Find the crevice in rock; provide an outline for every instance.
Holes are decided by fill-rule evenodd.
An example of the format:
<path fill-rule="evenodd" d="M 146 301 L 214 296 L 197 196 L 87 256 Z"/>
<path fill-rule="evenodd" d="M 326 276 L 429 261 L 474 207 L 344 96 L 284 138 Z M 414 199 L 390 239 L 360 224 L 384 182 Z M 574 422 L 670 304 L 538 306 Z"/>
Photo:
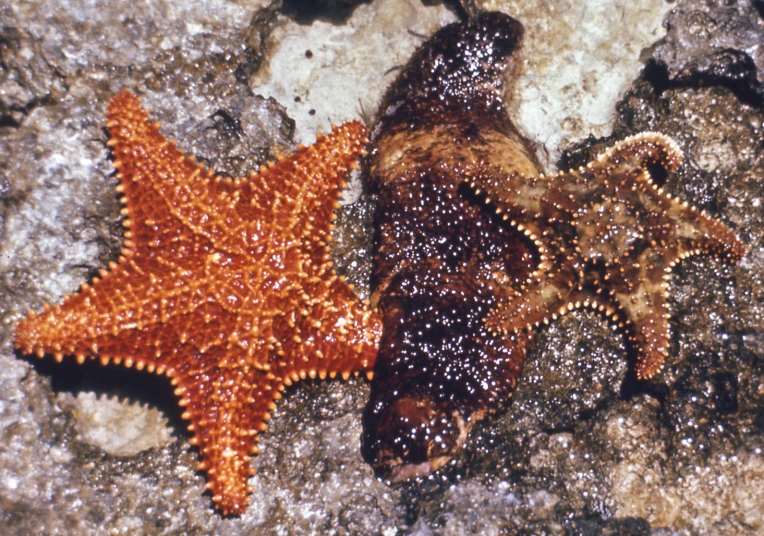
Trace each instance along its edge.
<path fill-rule="evenodd" d="M 321 20 L 332 24 L 339 25 L 345 24 L 359 5 L 369 3 L 373 0 L 283 0 L 281 10 L 283 14 L 288 16 L 299 24 L 309 25 L 317 20 Z"/>
<path fill-rule="evenodd" d="M 661 96 L 664 92 L 674 89 L 696 89 L 717 86 L 727 88 L 744 104 L 757 107 L 764 106 L 764 88 L 756 79 L 757 71 L 756 66 L 752 58 L 746 54 L 737 50 L 725 49 L 718 52 L 711 63 L 711 68 L 701 70 L 690 69 L 690 73 L 683 73 L 672 79 L 665 63 L 654 59 L 648 60 L 643 71 L 643 76 L 646 81 L 651 84 L 656 95 Z"/>

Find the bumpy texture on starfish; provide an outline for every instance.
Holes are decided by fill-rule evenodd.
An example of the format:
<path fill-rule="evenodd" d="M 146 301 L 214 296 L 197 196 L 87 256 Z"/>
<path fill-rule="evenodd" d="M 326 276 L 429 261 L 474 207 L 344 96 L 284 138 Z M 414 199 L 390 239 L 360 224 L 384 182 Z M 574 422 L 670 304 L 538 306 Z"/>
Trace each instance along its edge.
<path fill-rule="evenodd" d="M 251 454 L 258 452 L 256 442 L 283 387 L 301 379 L 372 371 L 382 324 L 332 270 L 327 247 L 337 197 L 366 142 L 366 128 L 358 122 L 346 123 L 312 145 L 243 179 L 224 179 L 203 168 L 166 141 L 134 95 L 124 90 L 111 100 L 107 122 L 124 204 L 125 246 L 119 261 L 63 303 L 22 320 L 16 328 L 16 347 L 27 353 L 76 356 L 78 363 L 98 355 L 103 363 L 120 363 L 171 377 L 202 459 L 198 469 L 206 471 L 214 503 L 225 514 L 242 514 L 252 490 L 246 481 L 254 472 L 249 463 Z"/>
<path fill-rule="evenodd" d="M 509 292 L 501 305 L 492 310 L 485 320 L 489 329 L 509 333 L 536 326 L 576 308 L 592 307 L 631 329 L 633 343 L 637 352 L 637 376 L 648 379 L 661 369 L 667 348 L 669 330 L 666 297 L 667 280 L 674 265 L 683 258 L 704 252 L 716 255 L 727 261 L 737 260 L 746 252 L 743 245 L 726 226 L 685 203 L 678 202 L 654 183 L 650 171 L 653 166 L 661 166 L 669 172 L 676 171 L 682 161 L 681 151 L 669 137 L 655 133 L 643 133 L 620 142 L 584 167 L 551 177 L 524 177 L 517 174 L 500 178 L 493 173 L 475 177 L 471 184 L 477 195 L 484 191 L 503 218 L 535 242 L 540 254 L 540 264 L 519 292 Z"/>

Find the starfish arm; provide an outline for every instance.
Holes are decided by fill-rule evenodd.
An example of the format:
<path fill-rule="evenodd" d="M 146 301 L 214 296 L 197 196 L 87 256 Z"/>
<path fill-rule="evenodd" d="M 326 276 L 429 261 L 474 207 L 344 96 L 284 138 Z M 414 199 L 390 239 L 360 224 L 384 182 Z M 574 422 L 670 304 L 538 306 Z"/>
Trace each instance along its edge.
<path fill-rule="evenodd" d="M 666 299 L 667 279 L 668 273 L 657 264 L 665 255 L 651 250 L 646 250 L 636 261 L 625 266 L 614 266 L 609 269 L 607 277 L 610 298 L 626 317 L 624 323 L 629 325 L 631 332 L 630 340 L 637 353 L 636 373 L 639 379 L 648 379 L 661 370 L 668 351 L 669 337 L 669 315 Z"/>
<path fill-rule="evenodd" d="M 112 149 L 120 183 L 117 190 L 124 194 L 125 207 L 122 212 L 126 219 L 124 224 L 128 229 L 126 247 L 130 247 L 133 242 L 149 248 L 158 246 L 163 237 L 186 240 L 195 235 L 211 239 L 225 236 L 228 228 L 239 223 L 231 209 L 236 202 L 230 191 L 218 192 L 216 187 L 224 179 L 216 178 L 214 174 L 177 149 L 175 141 L 167 141 L 160 131 L 160 124 L 149 121 L 148 112 L 140 106 L 140 98 L 124 89 L 111 99 L 107 112 L 107 127 L 111 136 L 107 143 Z M 233 248 L 241 245 L 232 243 Z"/>
<path fill-rule="evenodd" d="M 204 288 L 204 281 L 191 277 L 179 268 L 174 272 L 152 270 L 150 265 L 140 266 L 130 257 L 112 265 L 111 271 L 102 270 L 101 277 L 94 278 L 92 284 L 83 284 L 79 291 L 68 297 L 59 305 L 47 306 L 39 313 L 32 312 L 18 323 L 15 329 L 15 345 L 26 353 L 53 354 L 59 362 L 64 354 L 75 355 L 79 363 L 97 354 L 136 362 L 140 367 L 154 363 L 154 352 L 146 352 L 138 342 L 138 337 L 130 338 L 137 333 L 152 333 L 154 328 L 160 328 L 169 324 L 171 319 L 190 315 L 197 307 L 198 296 Z M 189 337 L 189 331 L 175 333 L 182 340 Z M 130 341 L 126 348 L 121 341 L 123 335 Z M 111 347 L 107 355 L 102 352 Z"/>
<path fill-rule="evenodd" d="M 64 355 L 74 355 L 79 363 L 98 356 L 103 364 L 114 362 L 162 373 L 173 368 L 184 356 L 201 354 L 211 348 L 230 344 L 230 327 L 240 321 L 236 315 L 222 308 L 214 300 L 199 300 L 199 294 L 205 291 L 202 284 L 180 281 L 173 287 L 161 287 L 154 281 L 137 278 L 122 264 L 92 286 L 85 284 L 81 291 L 69 297 L 60 305 L 45 308 L 41 313 L 31 313 L 17 324 L 15 331 L 15 345 L 25 353 L 52 354 L 60 362 Z"/>
<path fill-rule="evenodd" d="M 681 242 L 675 241 L 673 245 L 660 248 L 645 249 L 633 262 L 622 262 L 610 267 L 608 271 L 608 285 L 610 297 L 625 314 L 632 331 L 631 339 L 637 352 L 636 372 L 640 379 L 649 379 L 661 370 L 668 351 L 669 337 L 669 314 L 666 295 L 668 287 L 668 280 L 673 267 L 681 259 L 702 251 L 698 249 L 686 250 Z M 717 254 L 730 253 L 729 260 L 733 260 L 738 253 L 734 248 L 744 248 L 735 238 L 736 243 L 730 243 L 731 248 L 724 250 L 715 250 Z M 731 232 L 724 227 L 724 231 Z"/>
<path fill-rule="evenodd" d="M 467 179 L 475 195 L 484 196 L 485 204 L 495 207 L 496 214 L 502 214 L 503 219 L 527 235 L 533 234 L 541 236 L 536 221 L 544 212 L 543 206 L 553 180 L 542 175 L 538 177 L 528 177 L 515 173 L 507 175 L 495 169 L 484 169 Z"/>
<path fill-rule="evenodd" d="M 586 166 L 587 169 L 600 168 L 612 168 L 622 166 L 644 169 L 648 163 L 658 164 L 671 173 L 675 172 L 682 164 L 684 157 L 680 148 L 669 136 L 656 132 L 643 132 L 623 139 L 600 154 Z"/>
<path fill-rule="evenodd" d="M 646 132 L 625 139 L 603 153 L 593 162 L 587 165 L 586 171 L 606 176 L 608 182 L 602 194 L 609 197 L 621 197 L 634 211 L 634 226 L 640 228 L 652 247 L 666 248 L 668 243 L 676 248 L 676 253 L 668 257 L 671 261 L 700 253 L 709 253 L 731 262 L 744 256 L 745 248 L 728 227 L 685 202 L 678 201 L 656 184 L 651 174 L 651 165 L 659 165 L 670 173 L 677 170 L 683 159 L 681 151 L 673 140 L 666 136 L 655 132 Z"/>
<path fill-rule="evenodd" d="M 670 229 L 670 236 L 665 238 L 661 236 L 660 244 L 673 243 L 675 247 L 668 251 L 666 258 L 671 260 L 666 268 L 670 271 L 674 264 L 680 260 L 698 254 L 709 254 L 731 263 L 739 260 L 746 254 L 746 248 L 730 228 L 719 221 L 710 217 L 704 212 L 699 211 L 686 203 L 680 203 L 674 200 L 663 199 L 666 217 L 673 224 L 670 228 L 666 225 L 663 229 Z"/>
<path fill-rule="evenodd" d="M 197 468 L 207 474 L 208 480 L 206 487 L 211 490 L 213 502 L 224 515 L 241 515 L 245 511 L 252 488 L 247 481 L 255 472 L 250 464 L 251 456 L 259 452 L 257 444 L 258 435 L 267 428 L 266 423 L 270 418 L 269 412 L 275 408 L 275 401 L 281 398 L 282 385 L 270 374 L 245 365 L 247 357 L 240 355 L 240 366 L 233 368 L 221 368 L 215 358 L 215 352 L 209 352 L 202 360 L 184 360 L 183 366 L 171 371 L 172 382 L 176 387 L 175 394 L 180 397 L 180 405 L 185 408 L 183 418 L 191 421 L 188 430 L 194 434 L 190 442 L 198 448 L 202 460 Z"/>
<path fill-rule="evenodd" d="M 575 305 L 577 301 L 581 302 L 581 291 L 578 281 L 580 277 L 573 265 L 562 253 L 552 258 L 543 258 L 537 269 L 526 283 L 522 285 L 520 292 L 506 298 L 495 308 L 488 313 L 485 321 L 487 329 L 497 332 L 510 333 L 532 328 L 542 323 L 546 323 L 573 308 L 584 304 Z"/>
<path fill-rule="evenodd" d="M 581 294 L 580 281 L 582 277 L 579 254 L 565 245 L 566 238 L 556 230 L 554 225 L 568 207 L 570 200 L 550 203 L 549 199 L 556 191 L 558 177 L 527 177 L 517 174 L 503 175 L 495 170 L 488 169 L 476 174 L 469 182 L 476 196 L 483 195 L 485 204 L 492 207 L 503 220 L 533 241 L 539 252 L 539 265 L 522 286 L 518 294 L 508 289 L 499 289 L 499 294 L 505 294 L 501 304 L 488 313 L 485 322 L 489 330 L 508 333 L 531 328 L 563 314 L 569 310 L 590 303 Z"/>
<path fill-rule="evenodd" d="M 229 191 L 235 187 L 230 213 L 226 218 L 227 229 L 225 246 L 228 251 L 256 255 L 263 251 L 277 249 L 296 238 L 304 240 L 310 236 L 321 248 L 332 239 L 329 233 L 333 230 L 334 210 L 340 206 L 337 200 L 341 190 L 347 185 L 346 178 L 349 172 L 357 167 L 357 158 L 365 152 L 367 128 L 356 120 L 333 128 L 331 134 L 318 136 L 316 143 L 308 147 L 301 147 L 296 153 L 279 159 L 278 163 L 261 166 L 259 173 L 251 173 L 247 179 L 216 180 L 216 195 L 229 195 Z M 262 226 L 263 221 L 271 222 L 267 229 Z"/>
<path fill-rule="evenodd" d="M 358 166 L 357 160 L 365 151 L 367 128 L 359 121 L 351 121 L 339 126 L 333 126 L 330 134 L 317 136 L 316 142 L 308 147 L 301 147 L 296 153 L 280 159 L 276 166 L 262 167 L 258 175 L 253 174 L 241 186 L 241 198 L 248 201 L 253 210 L 266 209 L 278 219 L 280 228 L 286 236 L 304 236 L 308 234 L 320 234 L 323 238 L 332 229 L 333 211 L 340 206 L 337 200 L 341 189 L 347 186 L 346 179 L 349 172 Z M 246 220 L 251 218 L 246 205 L 242 205 L 238 208 L 241 219 Z"/>
<path fill-rule="evenodd" d="M 279 340 L 284 340 L 280 352 L 284 356 L 271 369 L 287 385 L 307 377 L 332 378 L 339 374 L 346 379 L 352 374 L 365 373 L 370 379 L 377 352 L 382 329 L 380 318 L 355 296 L 347 284 L 335 276 L 333 281 L 318 277 L 305 284 L 312 297 L 304 304 L 304 308 L 291 311 L 288 315 L 274 322 L 274 333 Z"/>
<path fill-rule="evenodd" d="M 138 98 L 128 91 L 122 91 L 112 99 L 109 106 L 107 123 L 111 136 L 108 144 L 114 148 L 115 166 L 120 172 L 121 184 L 119 188 L 129 200 L 160 197 L 162 203 L 150 203 L 146 210 L 135 204 L 129 204 L 123 212 L 127 217 L 126 226 L 145 226 L 155 230 L 160 229 L 158 216 L 181 222 L 187 231 L 214 241 L 218 248 L 232 254 L 245 254 L 262 248 L 264 241 L 278 242 L 287 237 L 316 231 L 326 233 L 330 230 L 329 221 L 322 218 L 333 209 L 339 191 L 345 184 L 345 177 L 363 151 L 366 140 L 366 128 L 356 120 L 335 128 L 328 136 L 319 136 L 316 143 L 282 159 L 278 163 L 262 166 L 259 174 L 252 173 L 248 178 L 231 180 L 215 175 L 175 148 L 175 143 L 166 141 L 159 131 L 159 125 L 150 121 Z M 259 222 L 269 218 L 279 222 L 270 231 L 276 235 L 265 239 Z"/>

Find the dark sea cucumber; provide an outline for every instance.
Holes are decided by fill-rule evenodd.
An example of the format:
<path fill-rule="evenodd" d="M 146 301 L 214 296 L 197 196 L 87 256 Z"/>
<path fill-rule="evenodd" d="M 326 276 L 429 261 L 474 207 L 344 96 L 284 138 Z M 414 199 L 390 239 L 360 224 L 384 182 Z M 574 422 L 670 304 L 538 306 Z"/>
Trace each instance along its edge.
<path fill-rule="evenodd" d="M 488 164 L 509 174 L 538 175 L 539 167 L 528 144 L 506 115 L 501 93 L 505 75 L 513 73 L 524 30 L 519 22 L 502 13 L 484 13 L 466 23 L 445 26 L 416 52 L 385 96 L 378 125 L 373 134 L 369 160 L 369 182 L 378 196 L 376 245 L 372 303 L 382 313 L 385 329 L 377 359 L 370 400 L 364 412 L 363 456 L 381 476 L 397 481 L 428 474 L 447 463 L 461 448 L 472 426 L 487 415 L 507 408 L 522 369 L 530 336 L 525 334 L 494 335 L 484 326 L 484 318 L 496 302 L 493 283 L 519 288 L 539 262 L 532 243 L 471 198 L 471 193 L 462 183 L 470 171 Z"/>

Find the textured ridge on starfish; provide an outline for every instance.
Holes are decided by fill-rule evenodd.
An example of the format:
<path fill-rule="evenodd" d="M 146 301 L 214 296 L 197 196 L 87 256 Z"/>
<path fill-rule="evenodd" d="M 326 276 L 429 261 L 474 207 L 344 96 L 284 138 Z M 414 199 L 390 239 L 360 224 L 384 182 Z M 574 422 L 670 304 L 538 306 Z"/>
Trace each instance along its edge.
<path fill-rule="evenodd" d="M 250 455 L 258 452 L 256 441 L 285 385 L 306 378 L 371 373 L 381 331 L 380 321 L 332 269 L 327 245 L 340 189 L 366 144 L 366 128 L 358 122 L 347 123 L 318 138 L 317 143 L 241 179 L 224 179 L 194 162 L 166 141 L 132 92 L 122 91 L 110 101 L 107 124 L 124 204 L 125 243 L 120 259 L 62 303 L 21 320 L 15 330 L 15 345 L 25 353 L 51 354 L 60 362 L 64 355 L 74 355 L 79 363 L 90 357 L 170 376 L 202 459 L 198 469 L 205 471 L 214 502 L 223 514 L 242 514 L 252 491 L 246 479 L 254 473 L 249 464 Z"/>
<path fill-rule="evenodd" d="M 669 330 L 666 296 L 667 280 L 674 265 L 683 258 L 707 252 L 730 262 L 740 259 L 746 250 L 728 227 L 685 203 L 677 201 L 655 184 L 650 172 L 651 166 L 660 165 L 669 172 L 675 172 L 682 163 L 682 153 L 674 141 L 662 134 L 647 132 L 630 137 L 613 146 L 584 167 L 548 177 L 503 176 L 490 170 L 470 181 L 474 192 L 488 196 L 486 202 L 495 206 L 497 213 L 536 244 L 540 258 L 539 265 L 519 293 L 506 294 L 503 303 L 491 311 L 485 321 L 490 330 L 507 333 L 532 328 L 580 307 L 591 307 L 604 313 L 620 326 L 629 325 L 637 355 L 637 376 L 648 379 L 661 369 L 668 346 Z"/>

